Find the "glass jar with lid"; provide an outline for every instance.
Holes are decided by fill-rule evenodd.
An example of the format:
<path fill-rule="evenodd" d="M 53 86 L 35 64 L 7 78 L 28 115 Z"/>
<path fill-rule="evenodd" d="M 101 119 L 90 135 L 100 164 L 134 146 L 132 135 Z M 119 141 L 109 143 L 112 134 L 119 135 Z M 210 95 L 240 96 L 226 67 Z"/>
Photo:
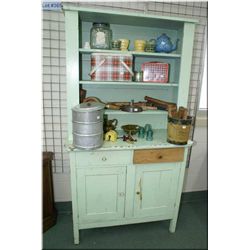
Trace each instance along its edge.
<path fill-rule="evenodd" d="M 91 49 L 111 49 L 112 47 L 112 30 L 110 29 L 110 25 L 107 23 L 93 23 L 93 25 L 90 32 L 90 43 Z"/>

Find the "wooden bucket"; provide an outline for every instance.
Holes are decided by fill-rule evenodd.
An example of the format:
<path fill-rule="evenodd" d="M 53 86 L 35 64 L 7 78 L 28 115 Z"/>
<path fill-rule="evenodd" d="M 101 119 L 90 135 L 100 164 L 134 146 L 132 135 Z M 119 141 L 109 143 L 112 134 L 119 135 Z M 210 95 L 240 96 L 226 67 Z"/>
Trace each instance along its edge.
<path fill-rule="evenodd" d="M 170 143 L 178 145 L 186 145 L 188 141 L 189 137 L 190 130 L 192 125 L 192 117 L 188 116 L 187 119 L 184 120 L 184 119 L 173 118 L 168 116 L 167 138 L 167 141 Z"/>

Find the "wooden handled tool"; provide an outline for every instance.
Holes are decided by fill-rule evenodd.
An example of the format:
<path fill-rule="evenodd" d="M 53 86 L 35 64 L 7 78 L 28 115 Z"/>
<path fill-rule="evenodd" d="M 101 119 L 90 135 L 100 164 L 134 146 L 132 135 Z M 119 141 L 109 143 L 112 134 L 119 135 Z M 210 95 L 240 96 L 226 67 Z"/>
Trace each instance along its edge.
<path fill-rule="evenodd" d="M 108 102 L 111 104 L 117 105 L 118 106 L 127 105 L 131 104 L 128 102 Z"/>
<path fill-rule="evenodd" d="M 108 109 L 115 110 L 120 110 L 120 106 L 110 103 L 108 103 L 104 106 Z"/>
<path fill-rule="evenodd" d="M 187 119 L 187 108 L 185 108 L 181 106 L 179 108 L 178 115 L 179 119 Z"/>
<path fill-rule="evenodd" d="M 177 108 L 175 104 L 175 106 L 173 105 L 169 105 L 168 110 L 168 115 L 169 117 L 173 117 L 174 115 L 174 111 L 176 114 L 176 110 Z"/>
<path fill-rule="evenodd" d="M 155 106 L 156 106 L 165 110 L 168 110 L 169 106 L 172 106 L 173 107 L 177 105 L 174 103 L 164 101 L 157 99 L 147 96 L 144 97 L 144 98 L 147 102 L 151 103 Z"/>
<path fill-rule="evenodd" d="M 86 97 L 86 95 L 87 91 L 84 89 L 80 89 L 80 103 L 82 103 Z"/>
<path fill-rule="evenodd" d="M 127 102 L 109 102 L 111 103 L 107 103 L 105 107 L 109 109 L 118 110 L 122 107 L 121 106 L 125 105 L 129 105 L 131 103 Z M 144 111 L 149 110 L 157 110 L 157 107 L 149 106 L 146 105 L 146 101 L 145 103 L 141 102 L 136 102 L 138 103 L 134 103 L 134 106 L 142 107 L 142 108 Z"/>
<path fill-rule="evenodd" d="M 168 112 L 168 116 L 172 118 L 179 119 L 181 119 L 186 120 L 188 115 L 188 109 L 181 106 L 180 106 L 178 111 L 177 112 L 177 107 L 175 106 L 169 106 Z"/>

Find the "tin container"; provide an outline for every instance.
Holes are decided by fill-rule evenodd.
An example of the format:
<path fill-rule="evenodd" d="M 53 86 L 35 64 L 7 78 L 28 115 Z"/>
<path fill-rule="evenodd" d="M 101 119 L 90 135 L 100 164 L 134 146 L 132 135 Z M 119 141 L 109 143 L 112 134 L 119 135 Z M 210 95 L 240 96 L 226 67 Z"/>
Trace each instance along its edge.
<path fill-rule="evenodd" d="M 167 142 L 178 145 L 186 145 L 188 141 L 189 137 L 190 130 L 192 125 L 192 117 L 190 116 L 187 117 L 187 119 L 181 119 L 170 117 L 168 116 L 167 136 Z"/>
<path fill-rule="evenodd" d="M 72 110 L 72 114 L 73 136 L 73 142 L 74 146 L 79 148 L 86 149 L 92 149 L 101 147 L 103 143 L 103 119 L 104 109 L 105 105 L 101 103 L 95 102 L 86 102 L 75 106 Z"/>
<path fill-rule="evenodd" d="M 86 123 L 101 122 L 103 121 L 103 117 L 104 109 L 105 105 L 101 103 L 95 102 L 86 102 L 75 106 L 72 110 L 72 121 L 75 122 Z"/>
<path fill-rule="evenodd" d="M 131 54 L 125 53 L 92 53 L 91 56 L 91 72 L 88 74 L 91 76 L 91 80 L 94 81 L 132 81 L 132 77 L 134 74 L 132 70 L 133 60 L 133 58 Z"/>
<path fill-rule="evenodd" d="M 85 135 L 81 134 L 73 133 L 73 136 L 74 146 L 78 148 L 85 149 L 95 149 L 101 147 L 103 143 L 103 132 L 98 134 Z"/>
<path fill-rule="evenodd" d="M 73 129 L 74 133 L 81 134 L 96 134 L 100 133 L 101 130 L 102 132 L 103 124 L 102 122 L 89 123 L 85 123 L 77 122 L 73 121 Z"/>
<path fill-rule="evenodd" d="M 146 62 L 144 63 L 143 63 L 141 68 L 143 71 L 144 72 L 143 77 L 143 81 L 146 82 L 166 83 L 167 83 L 169 79 L 169 65 L 168 63 L 154 62 Z"/>

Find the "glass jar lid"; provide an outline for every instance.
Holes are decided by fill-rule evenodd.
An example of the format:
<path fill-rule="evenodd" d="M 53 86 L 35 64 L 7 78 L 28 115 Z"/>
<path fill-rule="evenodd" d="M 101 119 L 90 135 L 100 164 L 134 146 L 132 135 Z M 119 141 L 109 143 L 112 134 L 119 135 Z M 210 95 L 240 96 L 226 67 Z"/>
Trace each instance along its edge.
<path fill-rule="evenodd" d="M 106 27 L 110 27 L 110 24 L 108 23 L 99 23 L 95 22 L 94 24 L 93 22 L 93 26 L 97 27 L 101 27 L 105 26 Z"/>

